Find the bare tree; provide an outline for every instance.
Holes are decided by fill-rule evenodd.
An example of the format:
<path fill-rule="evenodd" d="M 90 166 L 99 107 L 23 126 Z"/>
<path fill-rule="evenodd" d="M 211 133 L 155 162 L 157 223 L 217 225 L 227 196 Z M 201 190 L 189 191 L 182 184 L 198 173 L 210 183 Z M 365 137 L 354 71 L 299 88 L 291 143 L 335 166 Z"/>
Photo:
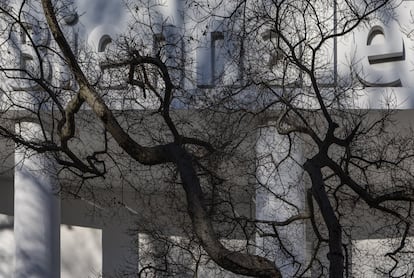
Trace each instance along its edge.
<path fill-rule="evenodd" d="M 145 223 L 155 242 L 157 263 L 143 267 L 140 273 L 179 275 L 187 271 L 177 255 L 194 262 L 193 273 L 209 258 L 222 268 L 237 274 L 259 277 L 282 277 L 281 269 L 274 255 L 282 257 L 295 270 L 290 274 L 299 277 L 314 275 L 334 277 L 350 276 L 350 244 L 354 234 L 361 231 L 400 238 L 398 246 L 386 255 L 394 261 L 387 271 L 389 276 L 396 275 L 407 238 L 412 231 L 411 206 L 414 199 L 412 181 L 412 132 L 393 132 L 392 126 L 396 114 L 391 109 L 375 112 L 360 109 L 352 101 L 361 94 L 360 80 L 352 75 L 340 76 L 336 69 L 337 40 L 355 31 L 369 20 L 391 18 L 396 3 L 388 1 L 230 1 L 187 1 L 179 11 L 186 15 L 175 18 L 194 18 L 185 30 L 177 21 L 175 27 L 160 19 L 163 6 L 145 1 L 125 2 L 133 18 L 117 41 L 108 36 L 100 36 L 95 51 L 75 44 L 70 30 L 81 16 L 65 1 L 54 4 L 49 0 L 42 0 L 41 4 L 33 1 L 1 4 L 1 50 L 9 56 L 1 61 L 0 70 L 4 79 L 1 135 L 38 152 L 46 152 L 61 164 L 61 178 L 79 176 L 79 188 L 68 193 L 82 195 L 89 180 L 120 174 L 123 182 L 139 193 L 148 179 L 155 187 L 165 182 L 170 200 L 166 207 L 182 217 L 182 231 L 187 237 L 180 242 L 168 239 L 158 228 L 160 223 Z M 254 203 L 248 198 L 263 190 L 276 200 L 275 219 L 261 219 L 251 213 L 240 213 Z M 305 259 L 289 246 L 288 233 L 306 224 L 313 246 L 310 257 Z M 43 131 L 41 140 L 28 140 L 15 131 L 12 123 L 28 119 L 39 123 Z M 242 239 L 242 246 L 230 246 L 221 239 Z M 82 137 L 76 131 L 84 127 L 94 139 Z M 288 175 L 293 168 L 305 171 L 291 180 Z M 372 213 L 372 226 L 357 220 Z M 101 141 L 101 150 L 84 141 Z M 201 73 L 193 72 L 196 66 L 208 68 Z M 269 246 L 258 244 L 258 238 L 264 238 Z M 176 193 L 176 186 L 181 184 L 184 194 Z M 279 250 L 269 255 L 268 246 Z M 258 140 L 263 140 L 264 147 L 256 146 Z M 141 108 L 139 114 L 127 109 Z M 203 30 L 199 36 L 190 30 Z M 263 153 L 255 158 L 257 148 Z M 360 78 L 362 71 L 353 73 Z M 185 228 L 190 221 L 192 229 Z"/>

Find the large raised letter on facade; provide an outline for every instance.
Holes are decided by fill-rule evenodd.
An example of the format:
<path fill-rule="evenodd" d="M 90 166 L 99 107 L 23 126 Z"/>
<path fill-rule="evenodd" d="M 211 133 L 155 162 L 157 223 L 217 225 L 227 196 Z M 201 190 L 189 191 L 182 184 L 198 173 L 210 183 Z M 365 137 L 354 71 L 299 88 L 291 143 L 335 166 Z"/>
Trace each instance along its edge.
<path fill-rule="evenodd" d="M 404 74 L 402 71 L 401 63 L 398 62 L 405 60 L 405 53 L 404 42 L 402 38 L 401 33 L 396 23 L 385 25 L 380 23 L 373 26 L 369 29 L 358 33 L 356 39 L 359 44 L 356 50 L 356 73 L 359 79 L 364 85 L 372 87 L 395 87 L 404 86 Z"/>

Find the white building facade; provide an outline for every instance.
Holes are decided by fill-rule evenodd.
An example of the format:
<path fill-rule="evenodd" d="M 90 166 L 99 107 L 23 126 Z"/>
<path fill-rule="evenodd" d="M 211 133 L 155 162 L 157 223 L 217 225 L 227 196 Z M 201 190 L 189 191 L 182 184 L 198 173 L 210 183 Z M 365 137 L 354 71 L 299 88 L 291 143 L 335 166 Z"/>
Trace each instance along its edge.
<path fill-rule="evenodd" d="M 186 244 L 191 226 L 188 220 L 183 219 L 185 199 L 164 181 L 153 183 L 172 169 L 151 167 L 143 169 L 127 159 L 120 159 L 125 154 L 118 148 L 108 152 L 108 146 L 116 145 L 100 124 L 95 121 L 89 108 L 82 108 L 71 147 L 82 156 L 85 149 L 96 152 L 94 163 L 100 168 L 100 150 L 111 155 L 105 158 L 106 178 L 80 178 L 60 166 L 54 158 L 65 160 L 61 156 L 28 151 L 24 145 L 2 141 L 3 165 L 0 180 L 0 211 L 3 215 L 3 228 L 0 232 L 0 277 L 135 277 L 140 273 L 145 278 L 147 267 L 155 278 L 168 274 L 177 277 L 234 277 L 228 272 L 216 272 L 216 267 L 200 255 L 200 268 L 185 265 L 186 255 L 180 253 Z M 250 100 L 264 87 L 244 84 L 247 70 L 261 76 L 266 64 L 275 77 L 269 76 L 267 86 L 278 92 L 285 86 L 292 93 L 302 90 L 306 81 L 299 71 L 280 64 L 283 48 L 279 52 L 279 39 L 267 25 L 244 31 L 258 33 L 257 41 L 248 40 L 245 46 L 234 38 L 243 33 L 235 19 L 231 25 L 226 19 L 236 3 L 190 2 L 179 0 L 134 2 L 121 0 L 56 1 L 58 19 L 65 36 L 88 78 L 95 83 L 110 108 L 115 111 L 122 111 L 121 124 L 128 127 L 137 139 L 144 132 L 153 135 L 151 143 L 168 139 L 159 122 L 149 114 L 159 108 L 159 97 L 150 91 L 130 89 L 127 78 L 128 66 L 122 62 L 122 54 L 134 52 L 127 48 L 134 46 L 144 54 L 160 57 L 170 69 L 170 75 L 179 92 L 170 105 L 178 113 L 174 116 L 188 132 L 203 133 L 214 117 L 200 120 L 197 126 L 186 123 L 196 116 L 187 110 L 206 109 L 210 97 L 213 103 L 218 94 L 246 87 L 235 99 L 240 101 L 240 110 L 261 108 L 261 99 Z M 414 102 L 412 78 L 414 45 L 411 32 L 413 1 L 402 1 L 392 9 L 393 15 L 376 16 L 343 36 L 328 40 L 319 57 L 323 66 L 317 72 L 321 89 L 329 93 L 349 82 L 350 76 L 355 77 L 358 92 L 345 109 L 401 109 L 398 115 L 401 126 L 409 126 Z M 0 50 L 6 54 L 1 63 L 4 120 L 8 119 L 24 141 L 43 141 L 56 135 L 44 133 L 56 122 L 47 120 L 56 107 L 48 103 L 37 80 L 42 79 L 50 88 L 62 88 L 59 97 L 64 104 L 78 88 L 69 67 L 50 50 L 58 49 L 46 24 L 40 2 L 11 0 L 0 3 L 3 18 Z M 246 186 L 246 192 L 232 193 L 236 206 L 233 217 L 282 222 L 298 214 L 309 215 L 305 191 L 309 188 L 302 165 L 310 151 L 295 144 L 292 148 L 288 137 L 279 135 L 271 115 L 260 122 L 252 121 L 250 131 L 245 133 L 248 150 L 236 157 L 253 159 L 248 166 L 231 168 L 227 183 Z M 283 277 L 315 277 L 328 274 L 305 267 L 312 259 L 313 241 L 311 226 L 303 221 L 278 229 L 278 238 L 285 243 L 284 248 L 262 235 L 273 232 L 268 228 L 254 230 L 249 236 L 240 236 L 237 231 L 228 237 L 228 244 L 271 259 L 281 270 Z M 386 277 L 376 272 L 377 265 L 391 263 L 377 255 L 391 252 L 384 247 L 387 236 L 371 238 L 362 232 L 350 245 L 349 277 Z M 343 4 L 332 1 L 323 18 L 333 34 L 340 33 L 337 15 Z M 401 268 L 402 272 L 414 272 L 414 241 L 408 238 L 406 262 Z M 150 72 L 142 78 L 162 87 L 160 77 Z M 167 258 L 171 264 L 184 264 L 182 268 L 157 270 Z M 312 109 L 314 102 L 303 95 L 303 108 Z M 146 118 L 151 122 L 142 130 L 135 125 Z M 152 233 L 159 226 L 164 228 L 160 235 Z M 166 236 L 169 241 L 165 246 L 160 243 Z M 306 51 L 297 56 L 306 60 Z M 9 110 L 17 111 L 14 119 Z M 8 71 L 7 64 L 16 70 Z M 14 19 L 15 27 L 8 26 Z M 147 253 L 155 256 L 146 259 Z"/>

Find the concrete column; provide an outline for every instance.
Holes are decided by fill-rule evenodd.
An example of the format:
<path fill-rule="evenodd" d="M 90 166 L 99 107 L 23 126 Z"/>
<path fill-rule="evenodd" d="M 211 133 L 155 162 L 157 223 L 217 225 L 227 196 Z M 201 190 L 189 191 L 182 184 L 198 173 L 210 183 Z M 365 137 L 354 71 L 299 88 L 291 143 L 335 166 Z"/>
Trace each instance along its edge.
<path fill-rule="evenodd" d="M 256 175 L 259 184 L 256 191 L 256 219 L 260 220 L 275 221 L 284 221 L 295 215 L 305 212 L 305 192 L 304 183 L 300 181 L 303 173 L 301 167 L 297 164 L 302 160 L 300 151 L 292 147 L 290 157 L 287 158 L 290 143 L 287 137 L 279 135 L 274 127 L 261 128 L 256 147 L 257 163 Z M 277 229 L 279 237 L 285 249 L 283 250 L 279 241 L 274 237 L 262 237 L 258 231 L 256 241 L 258 253 L 274 260 L 276 265 L 279 267 L 284 277 L 293 277 L 299 268 L 299 264 L 294 261 L 301 263 L 304 266 L 306 259 L 306 247 L 305 226 L 302 221 L 298 221 Z M 262 224 L 260 228 L 264 233 L 274 233 L 273 229 L 268 225 Z M 293 255 L 294 259 L 286 252 L 287 251 Z"/>
<path fill-rule="evenodd" d="M 15 161 L 16 165 L 14 177 L 15 179 L 14 208 L 14 232 L 16 245 L 15 254 L 15 269 L 14 278 L 20 278 L 30 277 L 35 278 L 51 278 L 60 277 L 60 200 L 58 194 L 57 183 L 52 162 L 42 154 L 38 154 L 23 147 L 17 145 L 15 153 Z M 25 139 L 30 140 L 34 140 L 42 138 L 41 128 L 37 123 L 24 122 L 16 125 L 16 130 Z"/>
<path fill-rule="evenodd" d="M 102 231 L 102 267 L 103 277 L 135 277 L 138 272 L 138 234 L 132 235 L 126 225 L 110 223 L 104 227 Z"/>

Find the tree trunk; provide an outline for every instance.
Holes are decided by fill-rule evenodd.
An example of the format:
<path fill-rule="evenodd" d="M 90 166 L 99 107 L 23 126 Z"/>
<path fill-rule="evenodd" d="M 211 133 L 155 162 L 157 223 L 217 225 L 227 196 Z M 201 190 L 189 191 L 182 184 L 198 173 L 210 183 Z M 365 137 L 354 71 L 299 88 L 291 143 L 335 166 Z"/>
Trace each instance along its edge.
<path fill-rule="evenodd" d="M 340 224 L 337 218 L 326 193 L 322 176 L 321 169 L 316 163 L 309 159 L 304 166 L 305 169 L 310 176 L 312 183 L 312 192 L 319 207 L 325 223 L 328 229 L 329 235 L 329 252 L 327 256 L 330 263 L 329 270 L 329 278 L 342 278 L 344 273 L 344 259 L 342 247 L 342 232 Z"/>
<path fill-rule="evenodd" d="M 266 278 L 282 278 L 281 274 L 273 262 L 263 257 L 255 255 L 228 250 L 221 244 L 214 231 L 204 203 L 203 193 L 196 173 L 192 163 L 192 157 L 181 147 L 175 144 L 170 144 L 165 148 L 178 168 L 186 195 L 188 212 L 191 219 L 194 231 L 198 238 L 201 242 L 204 249 L 216 263 L 225 269 L 235 273 L 250 276 Z"/>

